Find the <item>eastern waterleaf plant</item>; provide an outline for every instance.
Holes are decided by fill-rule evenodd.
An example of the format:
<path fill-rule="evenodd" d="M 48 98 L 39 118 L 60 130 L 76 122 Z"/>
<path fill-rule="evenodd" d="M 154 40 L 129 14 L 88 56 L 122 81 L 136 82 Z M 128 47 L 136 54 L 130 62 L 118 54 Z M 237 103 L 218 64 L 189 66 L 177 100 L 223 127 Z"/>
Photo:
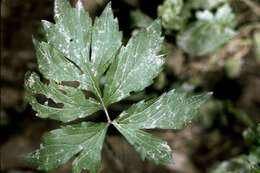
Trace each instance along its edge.
<path fill-rule="evenodd" d="M 237 33 L 234 29 L 236 24 L 235 19 L 235 15 L 232 10 L 231 6 L 229 4 L 228 0 L 186 0 L 188 1 L 180 0 L 165 0 L 158 8 L 158 14 L 162 19 L 162 24 L 168 33 L 171 33 L 171 31 L 177 31 L 177 44 L 179 48 L 180 48 L 193 57 L 198 56 L 204 56 L 210 54 L 215 53 L 221 48 L 229 41 L 235 37 Z M 195 11 L 195 17 L 193 14 Z"/>
<path fill-rule="evenodd" d="M 162 42 L 160 21 L 156 20 L 145 29 L 140 31 L 130 39 L 126 45 L 122 45 L 122 34 L 119 30 L 117 20 L 113 15 L 110 2 L 100 16 L 93 22 L 79 0 L 73 9 L 67 0 L 56 0 L 54 11 L 55 24 L 42 20 L 46 41 L 33 40 L 40 72 L 48 82 L 42 82 L 38 74 L 34 73 L 27 73 L 25 85 L 26 91 L 26 98 L 39 117 L 56 120 L 66 123 L 78 119 L 87 117 L 98 111 L 103 110 L 108 123 L 81 122 L 74 125 L 66 125 L 58 129 L 50 131 L 43 136 L 43 141 L 39 149 L 27 155 L 26 158 L 41 170 L 50 171 L 71 160 L 73 173 L 80 173 L 84 168 L 92 173 L 98 172 L 101 164 L 101 151 L 109 124 L 115 126 L 140 155 L 142 159 L 147 159 L 159 164 L 168 164 L 172 159 L 171 149 L 166 142 L 144 131 L 146 129 L 182 129 L 186 123 L 190 122 L 196 111 L 209 97 L 211 93 L 189 96 L 185 93 L 172 90 L 155 99 L 147 101 L 143 100 L 133 105 L 129 109 L 124 111 L 116 119 L 111 120 L 107 107 L 126 98 L 133 92 L 142 91 L 146 87 L 153 83 L 153 79 L 160 73 L 164 60 L 159 53 Z M 42 104 L 36 97 L 43 94 L 48 100 Z M 72 81 L 77 81 L 80 86 L 74 87 L 65 84 Z M 101 87 L 101 79 L 105 78 L 105 85 Z M 85 91 L 93 93 L 86 98 Z"/>
<path fill-rule="evenodd" d="M 212 168 L 209 172 L 210 173 L 259 173 L 260 171 L 260 123 L 256 123 L 258 124 L 253 125 L 249 128 L 243 132 L 243 137 L 245 142 L 248 146 L 248 153 L 244 153 L 237 156 L 228 160 L 225 160 L 215 165 Z"/>

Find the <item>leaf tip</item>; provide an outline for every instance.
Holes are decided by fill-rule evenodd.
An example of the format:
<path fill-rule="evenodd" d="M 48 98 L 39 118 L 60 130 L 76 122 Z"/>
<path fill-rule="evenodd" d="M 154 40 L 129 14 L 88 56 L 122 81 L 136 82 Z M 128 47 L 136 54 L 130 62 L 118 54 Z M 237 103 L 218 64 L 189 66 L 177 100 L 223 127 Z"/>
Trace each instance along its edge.
<path fill-rule="evenodd" d="M 106 8 L 111 8 L 112 10 L 112 3 L 113 2 L 109 1 L 106 6 Z"/>
<path fill-rule="evenodd" d="M 158 18 L 152 22 L 147 28 L 147 30 L 152 31 L 158 32 L 161 36 L 161 20 Z"/>
<path fill-rule="evenodd" d="M 112 4 L 110 0 L 106 5 L 102 13 L 103 14 L 107 14 L 112 16 L 112 19 L 114 17 L 112 9 Z"/>
<path fill-rule="evenodd" d="M 52 23 L 48 21 L 44 20 L 41 20 L 41 23 L 44 30 L 46 31 L 51 27 Z"/>
<path fill-rule="evenodd" d="M 82 0 L 78 0 L 76 3 L 76 9 L 81 10 L 85 10 L 84 7 Z"/>
<path fill-rule="evenodd" d="M 208 92 L 204 94 L 205 101 L 206 101 L 212 97 L 214 93 L 212 92 Z"/>
<path fill-rule="evenodd" d="M 32 42 L 35 49 L 37 49 L 39 45 L 39 41 L 33 36 L 32 37 Z"/>

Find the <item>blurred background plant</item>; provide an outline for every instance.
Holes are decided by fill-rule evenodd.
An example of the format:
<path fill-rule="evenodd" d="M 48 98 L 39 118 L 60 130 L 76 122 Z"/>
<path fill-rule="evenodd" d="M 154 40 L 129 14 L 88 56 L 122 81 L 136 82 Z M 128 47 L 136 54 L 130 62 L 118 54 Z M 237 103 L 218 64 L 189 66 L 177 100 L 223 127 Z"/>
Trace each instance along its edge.
<path fill-rule="evenodd" d="M 243 132 L 244 141 L 248 146 L 248 153 L 242 154 L 233 158 L 229 160 L 224 161 L 214 167 L 210 172 L 211 173 L 221 173 L 225 172 L 230 173 L 242 173 L 246 172 L 255 173 L 259 173 L 260 169 L 260 164 L 259 166 L 260 158 L 260 124 L 257 124 L 257 125 L 248 129 Z"/>
<path fill-rule="evenodd" d="M 211 173 L 232 172 L 259 172 L 260 138 L 259 123 L 260 119 L 260 0 L 137 0 L 112 0 L 112 6 L 115 14 L 119 19 L 120 28 L 123 32 L 125 42 L 137 30 L 144 28 L 157 17 L 161 18 L 165 37 L 165 41 L 160 54 L 165 54 L 166 64 L 164 70 L 156 79 L 154 84 L 150 86 L 143 92 L 137 93 L 119 104 L 113 105 L 110 110 L 115 116 L 135 101 L 156 96 L 173 87 L 190 92 L 197 92 L 214 91 L 213 97 L 201 110 L 193 124 L 188 126 L 184 131 L 153 131 L 168 142 L 173 149 L 174 164 L 156 166 L 148 161 L 142 162 L 131 148 L 112 128 L 108 138 L 112 149 L 104 148 L 104 160 L 101 172 L 108 173 L 142 173 L 165 172 L 194 173 L 207 172 Z M 5 133 L 1 134 L 1 171 L 10 173 L 23 172 L 39 172 L 23 161 L 20 156 L 38 147 L 42 133 L 58 126 L 57 122 L 39 119 L 34 117 L 34 113 L 23 99 L 24 90 L 23 85 L 24 73 L 29 70 L 37 70 L 35 55 L 31 40 L 32 34 L 41 37 L 40 20 L 44 19 L 52 21 L 53 11 L 53 0 L 36 1 L 32 0 L 2 0 L 1 5 L 1 120 L 1 131 Z M 82 0 L 92 17 L 100 14 L 108 0 Z M 69 164 L 54 171 L 60 173 L 68 172 Z M 89 117 L 93 121 L 100 121 L 102 115 L 96 119 Z M 76 0 L 70 1 L 73 5 Z"/>

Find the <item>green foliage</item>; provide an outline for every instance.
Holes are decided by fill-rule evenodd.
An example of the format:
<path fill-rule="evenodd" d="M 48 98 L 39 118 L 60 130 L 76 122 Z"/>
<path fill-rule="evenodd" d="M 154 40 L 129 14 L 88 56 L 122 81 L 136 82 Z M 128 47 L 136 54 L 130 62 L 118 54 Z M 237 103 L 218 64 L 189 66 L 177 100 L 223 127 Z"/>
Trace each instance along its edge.
<path fill-rule="evenodd" d="M 210 173 L 224 173 L 222 172 L 229 173 L 259 173 L 260 167 L 260 123 L 254 127 L 247 129 L 243 134 L 244 139 L 250 148 L 250 150 L 249 154 L 243 154 L 235 158 L 225 161 L 224 161 L 218 165 L 213 169 L 212 169 Z"/>
<path fill-rule="evenodd" d="M 130 15 L 132 24 L 131 25 L 135 27 L 141 28 L 145 28 L 149 26 L 153 21 L 152 18 L 142 12 L 143 11 L 138 10 L 134 10 L 136 11 L 131 11 Z"/>
<path fill-rule="evenodd" d="M 161 96 L 156 100 L 151 100 L 147 102 L 141 101 L 136 104 L 132 106 L 126 111 L 122 112 L 117 120 L 118 124 L 127 124 L 134 128 L 145 129 L 159 128 L 162 129 L 179 129 L 183 128 L 185 124 L 192 119 L 193 114 L 209 96 L 211 94 L 205 94 L 193 96 L 187 96 L 187 94 L 180 91 L 171 90 L 170 92 L 166 93 Z"/>
<path fill-rule="evenodd" d="M 225 6 L 220 7 L 215 14 L 207 10 L 196 13 L 197 21 L 193 23 L 185 30 L 180 32 L 180 33 L 177 37 L 177 42 L 178 46 L 191 55 L 196 56 L 201 56 L 215 51 L 236 35 L 236 32 L 232 29 L 234 25 L 234 16 L 231 11 L 230 7 L 227 5 L 223 5 Z"/>
<path fill-rule="evenodd" d="M 259 158 L 256 158 L 257 156 L 253 154 L 251 156 L 251 154 L 249 155 L 242 155 L 236 158 L 226 161 L 225 161 L 220 164 L 213 170 L 210 173 L 247 173 L 259 173 L 259 168 L 256 168 L 255 165 L 259 164 Z M 259 152 L 258 154 L 260 154 Z"/>
<path fill-rule="evenodd" d="M 39 149 L 27 155 L 26 159 L 37 165 L 39 169 L 48 171 L 72 160 L 73 173 L 80 173 L 84 168 L 93 173 L 98 172 L 101 162 L 101 153 L 108 126 L 113 125 L 122 133 L 143 159 L 148 159 L 161 164 L 169 163 L 171 159 L 171 150 L 167 143 L 141 130 L 154 128 L 169 129 L 181 129 L 193 118 L 197 110 L 208 98 L 211 94 L 205 94 L 194 96 L 188 96 L 184 93 L 173 90 L 163 95 L 156 100 L 141 101 L 121 113 L 119 117 L 112 121 L 107 110 L 108 106 L 128 97 L 133 92 L 141 91 L 152 83 L 154 78 L 158 75 L 164 62 L 163 58 L 159 53 L 162 42 L 160 21 L 156 20 L 145 29 L 140 31 L 128 41 L 125 47 L 121 45 L 122 34 L 118 29 L 118 22 L 113 16 L 111 5 L 107 5 L 100 17 L 95 19 L 94 24 L 79 0 L 75 8 L 72 8 L 67 0 L 55 0 L 55 24 L 43 20 L 43 24 L 45 32 L 46 42 L 34 40 L 39 69 L 41 73 L 49 82 L 44 83 L 36 73 L 27 73 L 25 85 L 26 91 L 26 98 L 39 117 L 52 119 L 64 122 L 68 122 L 91 115 L 99 110 L 103 110 L 107 118 L 107 123 L 80 123 L 73 125 L 68 125 L 45 134 L 43 138 L 43 142 Z M 45 97 L 46 102 L 42 103 L 38 97 Z M 105 84 L 101 86 L 101 79 L 105 79 Z M 76 81 L 78 86 L 74 85 Z"/>
<path fill-rule="evenodd" d="M 217 50 L 236 35 L 236 33 L 233 29 L 235 25 L 235 17 L 230 7 L 227 3 L 221 6 L 218 5 L 223 4 L 226 0 L 218 0 L 220 1 L 212 0 L 185 1 L 181 0 L 165 0 L 163 4 L 158 8 L 158 15 L 161 16 L 163 25 L 167 30 L 174 30 L 179 31 L 177 37 L 177 45 L 182 49 L 189 54 L 193 56 L 200 56 L 215 52 Z M 189 22 L 193 17 L 191 11 L 196 9 L 196 20 L 193 22 Z M 218 8 L 217 9 L 215 14 L 212 12 L 214 8 Z M 204 9 L 203 12 L 199 10 Z"/>
<path fill-rule="evenodd" d="M 260 123 L 259 123 L 254 127 L 250 128 L 245 131 L 244 131 L 243 135 L 244 139 L 246 142 L 251 148 L 252 149 L 257 149 L 255 148 L 260 147 Z"/>
<path fill-rule="evenodd" d="M 166 164 L 170 162 L 172 160 L 171 155 L 171 149 L 167 144 L 167 142 L 157 138 L 150 134 L 138 129 L 130 124 L 121 124 L 120 122 L 114 124 L 115 126 L 128 141 L 135 149 L 139 154 L 141 156 L 142 160 L 146 159 L 151 160 L 158 164 Z"/>
<path fill-rule="evenodd" d="M 81 169 L 88 169 L 92 172 L 98 172 L 99 166 L 101 159 L 101 151 L 107 129 L 107 125 L 104 123 L 87 123 L 83 122 L 72 126 L 66 126 L 60 129 L 55 130 L 51 131 L 43 136 L 43 142 L 39 150 L 38 150 L 26 156 L 30 161 L 34 164 L 39 165 L 39 169 L 42 169 L 47 171 L 57 167 L 62 164 L 66 163 L 68 161 L 77 154 L 79 154 L 72 164 L 73 166 L 73 172 L 77 173 L 81 172 Z"/>
<path fill-rule="evenodd" d="M 158 7 L 158 15 L 161 16 L 162 20 L 163 27 L 164 27 L 171 30 L 179 30 L 183 29 L 183 28 L 186 23 L 186 17 L 182 15 L 183 8 L 183 4 L 184 6 L 183 0 L 166 0 L 162 5 Z"/>
<path fill-rule="evenodd" d="M 130 92 L 143 90 L 148 85 L 152 84 L 153 80 L 159 73 L 164 62 L 161 55 L 158 55 L 163 40 L 161 36 L 161 29 L 159 20 L 156 20 L 148 27 L 143 31 L 139 32 L 133 37 L 129 40 L 127 45 L 121 48 L 119 53 L 112 64 L 107 73 L 107 81 L 104 90 L 104 99 L 106 105 L 119 101 L 125 98 L 130 95 Z"/>
<path fill-rule="evenodd" d="M 42 118 L 48 118 L 58 120 L 64 122 L 68 122 L 74 120 L 78 118 L 82 118 L 90 115 L 95 112 L 96 112 L 102 108 L 99 102 L 92 98 L 86 99 L 84 94 L 81 90 L 71 87 L 60 85 L 51 80 L 48 85 L 41 83 L 39 76 L 35 73 L 28 74 L 26 75 L 27 80 L 25 85 L 27 92 L 27 99 L 32 106 L 33 109 L 38 112 L 37 115 Z M 36 94 L 41 94 L 46 96 L 47 98 L 52 100 L 56 103 L 62 103 L 64 107 L 60 108 L 48 106 L 50 105 L 48 99 L 44 104 L 40 104 L 34 96 Z M 55 56 L 52 57 L 55 58 Z"/>

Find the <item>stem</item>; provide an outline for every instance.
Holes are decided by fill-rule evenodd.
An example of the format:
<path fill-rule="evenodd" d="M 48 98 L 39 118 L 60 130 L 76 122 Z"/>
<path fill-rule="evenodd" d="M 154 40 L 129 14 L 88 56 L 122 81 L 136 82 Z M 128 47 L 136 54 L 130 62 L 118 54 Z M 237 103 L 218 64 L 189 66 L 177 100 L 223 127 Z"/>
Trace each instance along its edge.
<path fill-rule="evenodd" d="M 109 114 L 105 105 L 102 98 L 100 92 L 101 94 L 99 87 L 96 86 L 96 83 L 94 83 L 94 88 L 96 92 L 96 96 L 97 94 L 99 101 L 100 99 L 101 104 L 106 116 L 108 123 L 109 124 L 113 123 L 112 122 L 110 118 Z"/>
<path fill-rule="evenodd" d="M 111 124 L 112 122 L 109 115 L 108 111 L 103 101 L 103 100 L 99 94 L 98 95 L 99 99 L 102 105 L 104 111 L 107 118 L 108 123 Z"/>
<path fill-rule="evenodd" d="M 94 88 L 96 91 L 96 96 L 97 94 L 99 101 L 100 99 L 101 104 L 106 116 L 108 123 L 111 124 L 112 122 L 109 115 L 106 107 L 101 96 L 100 92 L 99 87 L 96 86 L 94 82 Z"/>
<path fill-rule="evenodd" d="M 108 124 L 111 124 L 112 122 L 109 115 L 106 107 L 101 96 L 100 88 L 96 81 L 95 80 L 90 70 L 89 71 L 89 67 L 87 65 L 87 70 L 90 75 L 90 78 L 92 83 L 95 90 L 95 93 L 98 98 L 100 101 L 104 111 L 107 118 Z"/>

